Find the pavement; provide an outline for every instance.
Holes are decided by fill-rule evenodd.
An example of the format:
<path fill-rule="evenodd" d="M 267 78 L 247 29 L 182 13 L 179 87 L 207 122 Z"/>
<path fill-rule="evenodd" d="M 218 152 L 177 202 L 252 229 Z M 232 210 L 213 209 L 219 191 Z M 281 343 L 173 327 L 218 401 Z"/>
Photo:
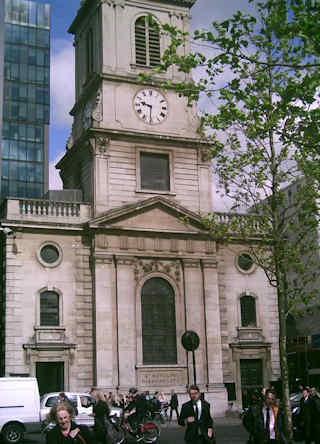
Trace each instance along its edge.
<path fill-rule="evenodd" d="M 214 419 L 217 442 L 217 444 L 247 444 L 248 435 L 243 426 L 239 418 L 227 417 L 219 417 Z M 178 425 L 175 419 L 171 423 L 159 424 L 161 431 L 159 442 L 159 444 L 184 444 L 184 429 Z M 45 440 L 43 435 L 39 434 L 29 434 L 25 436 L 24 444 L 44 444 Z"/>
<path fill-rule="evenodd" d="M 236 418 L 223 417 L 221 418 L 215 418 L 214 422 L 216 426 L 214 426 L 216 433 L 217 444 L 246 444 L 248 439 L 248 434 L 243 427 L 240 419 Z M 160 426 L 161 430 L 161 434 L 159 444 L 184 444 L 184 432 L 183 428 L 178 425 L 176 421 L 172 421 L 171 423 L 166 423 Z"/>

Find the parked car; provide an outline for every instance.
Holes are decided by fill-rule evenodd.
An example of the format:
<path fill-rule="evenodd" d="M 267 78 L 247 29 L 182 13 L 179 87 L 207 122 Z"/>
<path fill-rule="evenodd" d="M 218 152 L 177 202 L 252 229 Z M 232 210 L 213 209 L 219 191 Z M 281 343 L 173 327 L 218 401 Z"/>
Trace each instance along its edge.
<path fill-rule="evenodd" d="M 40 431 L 40 399 L 37 379 L 30 377 L 0 377 L 0 432 L 5 444 L 17 444 L 22 440 L 25 432 L 35 432 Z"/>
<path fill-rule="evenodd" d="M 86 393 L 66 392 L 65 393 L 68 398 L 76 408 L 78 413 L 75 418 L 75 422 L 80 425 L 93 426 L 94 422 L 94 418 L 88 415 L 92 414 L 92 407 L 96 401 L 88 394 Z M 40 399 L 40 419 L 42 424 L 46 423 L 47 416 L 51 409 L 58 401 L 58 397 L 59 393 L 58 392 L 54 393 L 48 393 L 43 395 Z"/>
<path fill-rule="evenodd" d="M 80 425 L 85 425 L 91 427 L 94 425 L 94 417 L 88 415 L 92 414 L 93 408 L 92 408 L 95 403 L 95 401 L 89 394 L 85 393 L 68 392 L 64 392 L 68 398 L 72 403 L 76 409 L 78 413 L 75 418 L 75 422 Z M 40 420 L 44 429 L 48 425 L 47 420 L 47 416 L 51 408 L 58 402 L 58 398 L 59 392 L 49 393 L 43 395 L 40 399 Z M 110 415 L 113 416 L 121 417 L 122 409 L 114 407 L 110 408 Z M 54 425 L 50 424 L 49 429 Z"/>

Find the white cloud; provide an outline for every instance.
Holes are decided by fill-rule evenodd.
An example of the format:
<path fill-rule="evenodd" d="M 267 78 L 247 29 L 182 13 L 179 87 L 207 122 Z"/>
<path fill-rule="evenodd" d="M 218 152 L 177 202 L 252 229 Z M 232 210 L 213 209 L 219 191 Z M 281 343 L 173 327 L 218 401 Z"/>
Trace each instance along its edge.
<path fill-rule="evenodd" d="M 55 166 L 63 156 L 65 153 L 63 152 L 58 155 L 54 160 L 49 163 L 49 189 L 51 190 L 55 190 L 62 189 L 62 181 L 59 174 L 59 170 L 56 169 Z"/>
<path fill-rule="evenodd" d="M 71 126 L 72 122 L 72 118 L 69 113 L 74 104 L 74 92 L 75 88 L 74 83 L 74 51 L 71 40 L 55 40 L 53 43 L 54 50 L 51 59 L 51 104 L 52 114 L 51 123 L 57 127 L 67 128 Z"/>

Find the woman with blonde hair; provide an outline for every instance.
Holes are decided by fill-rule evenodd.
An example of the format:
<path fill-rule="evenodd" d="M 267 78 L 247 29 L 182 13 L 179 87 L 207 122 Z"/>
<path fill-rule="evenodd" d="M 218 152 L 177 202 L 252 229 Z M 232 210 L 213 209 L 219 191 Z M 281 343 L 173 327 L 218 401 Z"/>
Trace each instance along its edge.
<path fill-rule="evenodd" d="M 94 426 L 95 431 L 96 435 L 98 441 L 104 444 L 108 442 L 107 429 L 105 423 L 105 418 L 109 418 L 110 410 L 108 404 L 106 401 L 104 393 L 100 390 L 91 390 L 91 395 L 96 401 L 95 405 L 93 406 Z"/>
<path fill-rule="evenodd" d="M 88 427 L 84 426 L 79 426 L 72 421 L 74 414 L 74 410 L 71 404 L 67 402 L 61 402 L 53 406 L 48 417 L 56 423 L 55 427 L 46 434 L 46 444 L 65 444 L 70 443 L 71 438 L 73 444 L 95 444 L 95 440 L 91 434 Z"/>

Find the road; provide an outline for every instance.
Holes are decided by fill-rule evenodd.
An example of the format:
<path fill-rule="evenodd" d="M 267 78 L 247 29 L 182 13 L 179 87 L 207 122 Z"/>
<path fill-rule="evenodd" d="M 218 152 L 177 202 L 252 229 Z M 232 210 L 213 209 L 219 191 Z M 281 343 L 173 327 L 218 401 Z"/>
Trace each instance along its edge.
<path fill-rule="evenodd" d="M 217 444 L 246 444 L 248 437 L 247 433 L 241 425 L 233 422 L 230 423 L 223 421 L 223 423 L 217 423 L 216 428 Z M 183 435 L 184 437 L 184 430 L 180 427 L 175 424 L 171 425 L 165 425 L 161 426 L 161 434 L 159 444 L 184 444 Z M 25 444 L 30 444 L 39 443 L 44 444 L 45 441 L 42 435 L 27 435 L 24 440 Z"/>

